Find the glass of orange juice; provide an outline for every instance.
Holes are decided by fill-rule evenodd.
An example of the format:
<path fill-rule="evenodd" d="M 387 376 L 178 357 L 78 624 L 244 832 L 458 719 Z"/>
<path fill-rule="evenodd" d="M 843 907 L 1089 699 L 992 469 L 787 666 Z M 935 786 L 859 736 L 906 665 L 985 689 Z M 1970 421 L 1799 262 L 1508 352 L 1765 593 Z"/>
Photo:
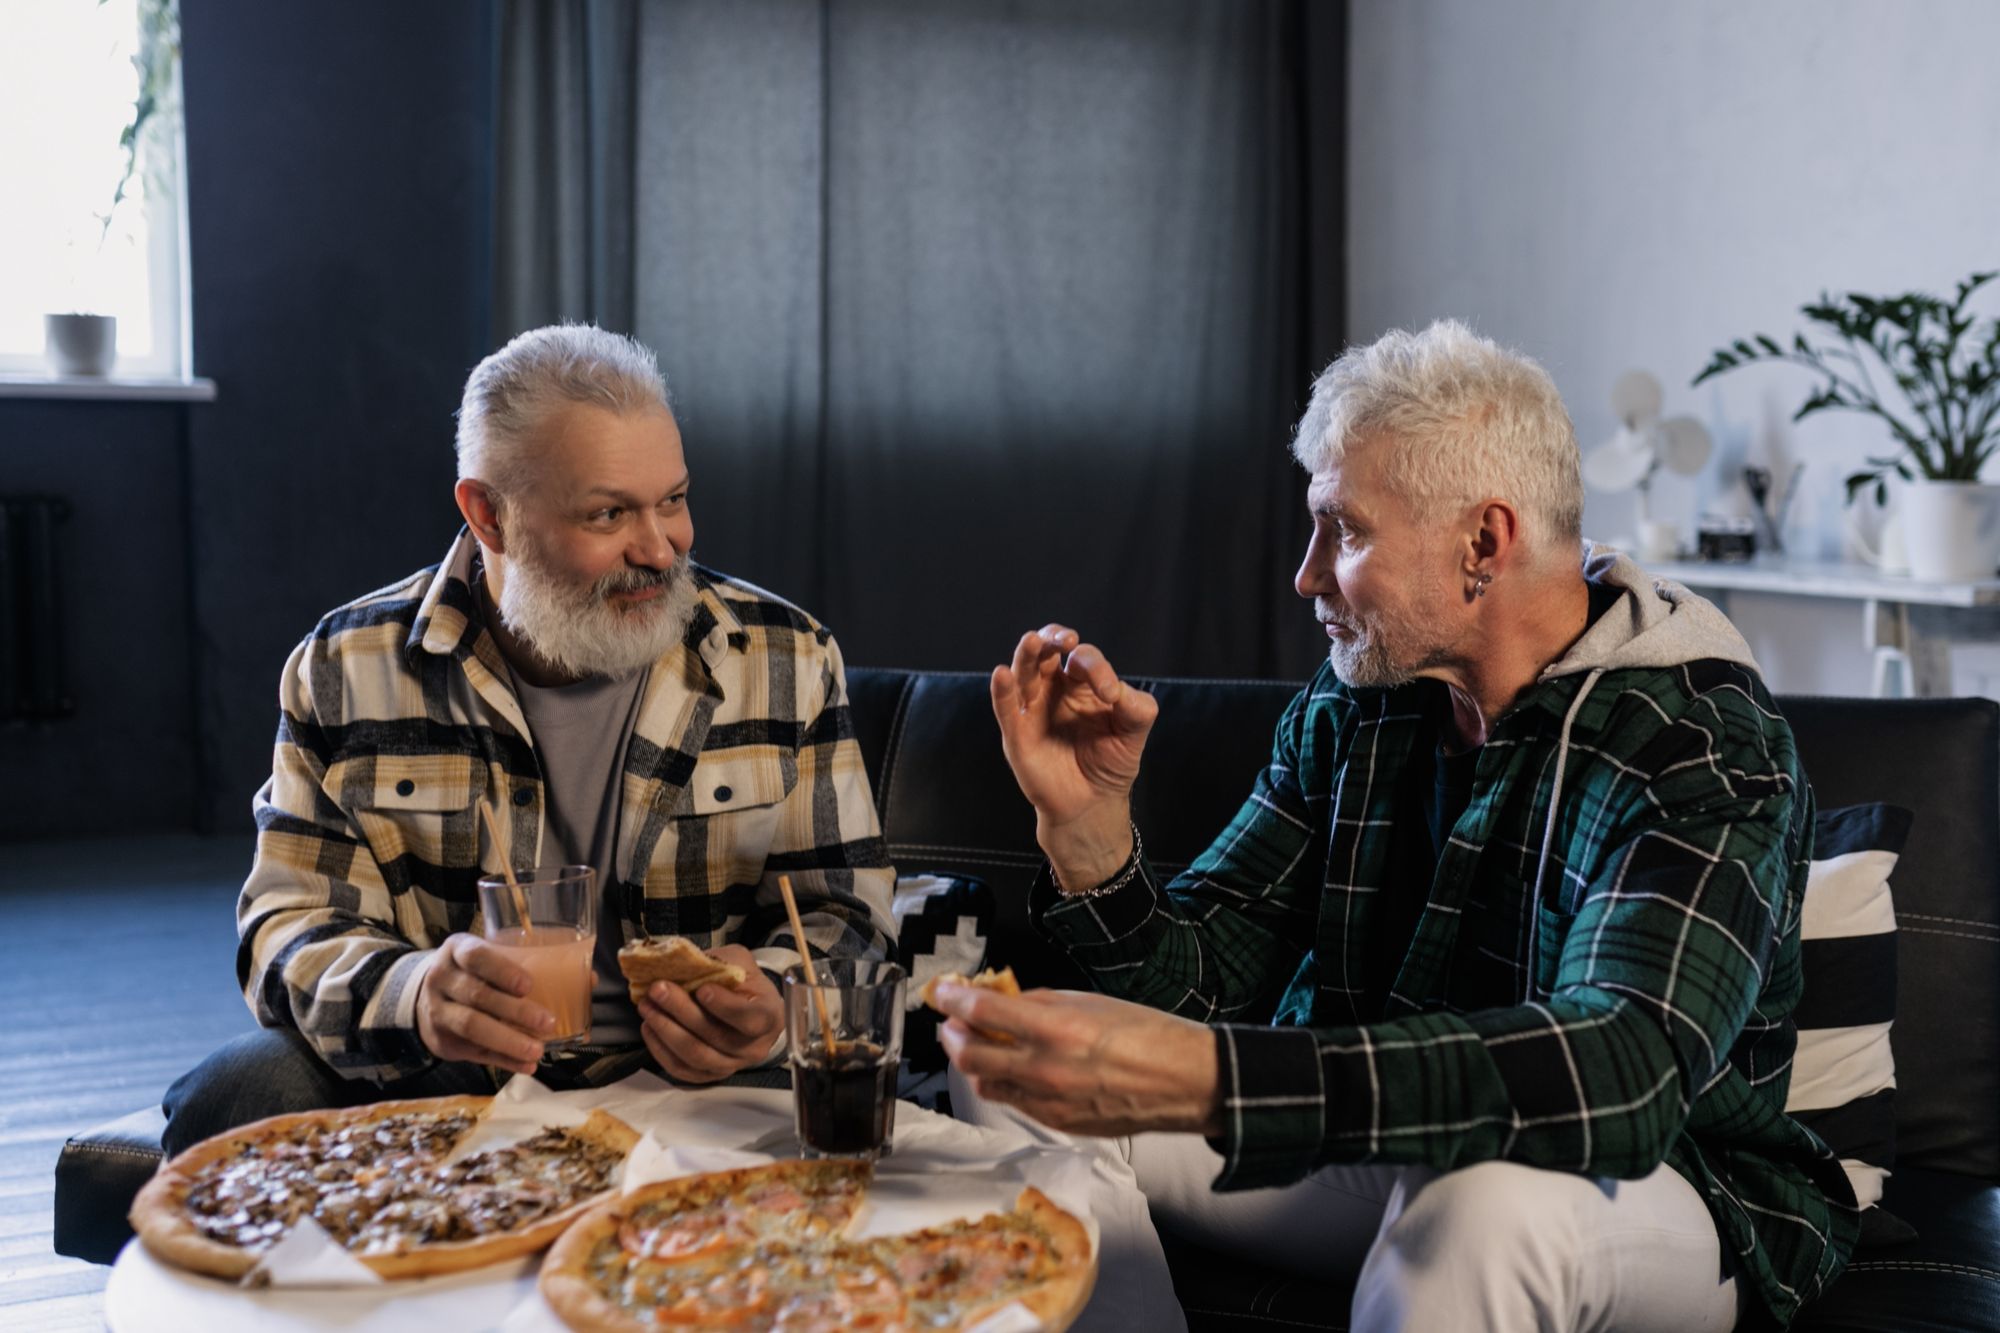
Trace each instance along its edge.
<path fill-rule="evenodd" d="M 531 986 L 526 998 L 546 1009 L 555 1018 L 555 1031 L 544 1039 L 545 1049 L 559 1049 L 587 1042 L 590 1033 L 591 969 L 595 938 L 596 888 L 593 867 L 568 865 L 516 876 L 520 899 L 504 877 L 485 877 L 478 881 L 482 936 L 530 975 Z M 522 919 L 521 906 L 527 909 L 527 920 Z"/>

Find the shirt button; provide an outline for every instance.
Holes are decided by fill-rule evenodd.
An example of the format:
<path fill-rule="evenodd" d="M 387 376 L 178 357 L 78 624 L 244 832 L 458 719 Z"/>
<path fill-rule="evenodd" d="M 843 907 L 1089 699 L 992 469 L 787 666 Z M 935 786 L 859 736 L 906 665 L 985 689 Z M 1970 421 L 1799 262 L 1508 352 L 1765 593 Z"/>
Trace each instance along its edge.
<path fill-rule="evenodd" d="M 717 801 L 726 802 L 731 799 L 733 792 L 732 787 L 725 785 L 717 787 L 714 792 L 714 797 Z"/>
<path fill-rule="evenodd" d="M 516 806 L 525 807 L 533 802 L 533 793 L 531 789 L 523 787 L 514 792 L 513 801 Z"/>
<path fill-rule="evenodd" d="M 415 790 L 415 783 L 409 779 L 404 779 L 397 782 L 395 789 L 399 796 L 407 797 L 413 794 Z"/>

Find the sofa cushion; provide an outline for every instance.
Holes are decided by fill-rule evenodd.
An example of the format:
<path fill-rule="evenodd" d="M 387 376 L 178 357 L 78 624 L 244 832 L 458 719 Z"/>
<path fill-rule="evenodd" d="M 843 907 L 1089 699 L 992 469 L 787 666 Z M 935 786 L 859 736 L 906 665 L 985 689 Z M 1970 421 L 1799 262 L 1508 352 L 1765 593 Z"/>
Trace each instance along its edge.
<path fill-rule="evenodd" d="M 1990 1179 L 2000 1178 L 2000 817 L 2000 703 L 1987 699 L 1868 700 L 1781 696 L 1776 702 L 1793 726 L 1800 753 L 1821 809 L 1891 799 L 1917 812 L 1916 830 L 1897 863 L 1895 910 L 1899 986 L 1896 1007 L 1896 1152 L 1898 1167 L 1938 1168 Z"/>
<path fill-rule="evenodd" d="M 139 1111 L 71 1138 L 64 1144 L 56 1168 L 53 1234 L 54 1252 L 98 1263 L 110 1263 L 133 1233 L 126 1214 L 136 1194 L 162 1162 L 161 1135 L 167 1122 L 158 1106 Z"/>
<path fill-rule="evenodd" d="M 1034 840 L 1034 816 L 1006 765 L 992 713 L 987 673 L 931 672 L 854 668 L 847 675 L 852 722 L 873 787 L 891 859 L 900 873 L 935 872 L 976 875 L 990 884 L 996 901 L 990 961 L 1013 966 L 1023 986 L 1089 987 L 1069 957 L 1043 940 L 1027 919 L 1028 889 L 1044 861 Z M 1160 717 L 1148 739 L 1145 766 L 1133 794 L 1133 809 L 1155 868 L 1168 876 L 1185 868 L 1228 823 L 1269 758 L 1273 729 L 1300 685 L 1277 681 L 1196 681 L 1130 677 L 1128 683 L 1153 693 L 1161 702 Z"/>
<path fill-rule="evenodd" d="M 1862 1206 L 1877 1205 L 1888 1168 L 1893 1164 L 1895 1075 L 1890 1039 L 1896 1000 L 1895 920 L 1889 880 L 1909 833 L 1912 815 L 1902 808 L 1875 803 L 1820 811 L 1815 823 L 1815 847 L 1801 921 L 1804 990 L 1795 1017 L 1799 1040 L 1785 1109 L 1836 1151 Z"/>

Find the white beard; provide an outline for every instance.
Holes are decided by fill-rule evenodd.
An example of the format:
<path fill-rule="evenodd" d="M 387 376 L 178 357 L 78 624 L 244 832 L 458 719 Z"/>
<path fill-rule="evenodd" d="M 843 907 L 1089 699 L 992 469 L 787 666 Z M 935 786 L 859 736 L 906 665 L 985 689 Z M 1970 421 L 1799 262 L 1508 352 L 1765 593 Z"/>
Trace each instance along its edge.
<path fill-rule="evenodd" d="M 678 559 L 666 572 L 624 568 L 583 587 L 565 580 L 553 570 L 533 542 L 517 532 L 497 608 L 502 621 L 542 660 L 570 676 L 623 676 L 650 665 L 683 639 L 699 599 L 684 559 Z M 622 608 L 610 601 L 612 594 L 660 586 L 662 596 Z"/>

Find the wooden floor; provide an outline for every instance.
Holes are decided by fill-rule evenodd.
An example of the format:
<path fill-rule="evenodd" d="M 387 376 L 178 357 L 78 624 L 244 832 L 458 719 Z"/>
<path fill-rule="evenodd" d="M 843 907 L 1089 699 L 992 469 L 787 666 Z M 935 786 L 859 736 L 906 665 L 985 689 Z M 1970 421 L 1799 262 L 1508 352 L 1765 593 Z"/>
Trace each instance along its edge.
<path fill-rule="evenodd" d="M 51 1245 L 54 1164 L 66 1137 L 157 1102 L 170 1081 L 222 1041 L 254 1025 L 234 982 L 234 900 L 250 861 L 249 839 L 206 840 L 191 837 L 0 845 L 0 938 L 6 942 L 0 972 L 0 1258 L 0 1329 L 101 1329 L 102 1290 L 110 1269 L 54 1255 Z"/>

